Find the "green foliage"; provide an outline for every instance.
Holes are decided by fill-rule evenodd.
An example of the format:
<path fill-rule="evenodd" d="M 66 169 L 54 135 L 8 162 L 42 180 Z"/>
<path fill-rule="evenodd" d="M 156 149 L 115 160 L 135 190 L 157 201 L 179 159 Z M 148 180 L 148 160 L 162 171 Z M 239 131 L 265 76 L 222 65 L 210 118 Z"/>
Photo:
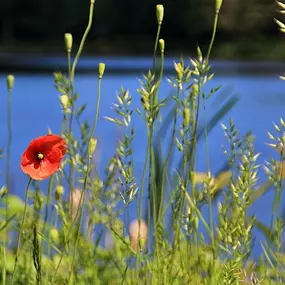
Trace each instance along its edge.
<path fill-rule="evenodd" d="M 105 64 L 100 63 L 98 71 L 98 87 L 96 111 L 93 124 L 82 119 L 86 104 L 78 105 L 79 95 L 74 84 L 74 78 L 77 62 L 92 24 L 93 2 L 91 2 L 89 22 L 74 61 L 71 65 L 70 49 L 68 49 L 68 74 L 54 73 L 55 87 L 59 93 L 62 112 L 61 136 L 66 140 L 67 153 L 58 172 L 49 178 L 47 189 L 38 181 L 28 181 L 25 200 L 11 194 L 8 179 L 1 189 L 0 226 L 1 280 L 2 284 L 152 284 L 199 284 L 203 285 L 250 284 L 285 284 L 285 256 L 283 245 L 284 218 L 281 213 L 284 173 L 285 122 L 280 118 L 280 124 L 274 124 L 274 132 L 268 132 L 271 146 L 280 152 L 279 160 L 272 159 L 263 165 L 268 181 L 263 185 L 258 185 L 258 176 L 261 171 L 259 153 L 255 153 L 253 136 L 250 131 L 242 135 L 232 120 L 222 126 L 228 144 L 224 148 L 225 157 L 230 167 L 213 176 L 208 151 L 211 130 L 236 103 L 238 98 L 232 97 L 218 107 L 212 118 L 207 119 L 208 99 L 212 96 L 219 96 L 220 85 L 207 92 L 206 85 L 214 76 L 209 61 L 215 36 L 219 14 L 215 15 L 212 39 L 205 57 L 198 46 L 196 58 L 192 58 L 188 63 L 181 58 L 179 62 L 174 62 L 174 77 L 167 79 L 174 92 L 160 100 L 160 86 L 163 79 L 164 49 L 160 49 L 160 61 L 154 59 L 152 69 L 139 81 L 141 85 L 137 90 L 141 100 L 141 107 L 136 110 L 145 123 L 147 134 L 146 153 L 143 172 L 137 171 L 133 156 L 134 137 L 140 137 L 132 120 L 132 95 L 122 87 L 113 106 L 114 117 L 105 117 L 109 121 L 116 124 L 121 132 L 117 147 L 106 168 L 104 175 L 98 173 L 92 159 L 96 154 L 97 137 L 96 129 Z M 272 187 L 274 188 L 274 202 L 271 209 L 271 222 L 269 226 L 250 213 L 253 204 Z M 207 170 L 203 173 L 196 170 L 197 146 L 203 139 L 205 144 Z M 259 260 L 252 260 L 254 226 L 264 234 L 264 239 L 259 241 L 262 249 Z M 159 6 L 160 14 L 154 52 L 156 59 L 160 33 L 163 7 Z M 136 220 L 129 224 L 129 209 L 136 203 L 137 212 Z M 164 119 L 162 111 L 168 101 L 174 106 Z M 180 158 L 177 166 L 173 162 L 173 156 Z M 7 162 L 6 173 L 9 178 L 10 168 Z M 0 155 L 8 159 L 10 155 L 5 156 L 1 149 Z M 13 95 L 11 86 L 7 96 Z M 213 204 L 219 198 L 217 209 Z M 8 115 L 8 127 L 12 118 Z M 9 134 L 8 146 L 12 142 Z M 75 127 L 80 135 L 75 135 Z"/>

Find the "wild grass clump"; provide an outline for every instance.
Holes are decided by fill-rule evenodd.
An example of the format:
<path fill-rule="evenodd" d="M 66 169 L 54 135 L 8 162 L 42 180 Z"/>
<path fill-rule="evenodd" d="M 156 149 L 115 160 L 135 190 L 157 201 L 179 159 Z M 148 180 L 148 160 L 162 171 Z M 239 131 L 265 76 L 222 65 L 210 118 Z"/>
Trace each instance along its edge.
<path fill-rule="evenodd" d="M 97 104 L 94 108 L 94 122 L 81 120 L 86 105 L 79 105 L 75 84 L 76 66 L 92 23 L 95 1 L 91 0 L 89 22 L 75 57 L 72 62 L 72 34 L 65 34 L 68 68 L 67 74 L 58 72 L 54 74 L 55 89 L 59 92 L 59 103 L 62 111 L 61 134 L 53 135 L 52 130 L 31 142 L 22 157 L 21 164 L 23 171 L 28 174 L 25 201 L 10 193 L 10 165 L 12 134 L 11 123 L 11 98 L 13 94 L 14 78 L 11 74 L 7 78 L 8 100 L 8 140 L 5 149 L 0 149 L 0 158 L 6 160 L 6 183 L 1 189 L 1 284 L 191 284 L 285 284 L 285 272 L 282 203 L 284 171 L 285 122 L 281 119 L 268 134 L 270 141 L 269 146 L 276 148 L 280 154 L 279 160 L 272 159 L 262 165 L 254 147 L 254 136 L 249 132 L 242 135 L 232 120 L 221 126 L 228 143 L 223 149 L 230 168 L 213 176 L 209 156 L 209 131 L 233 105 L 232 101 L 219 110 L 211 121 L 207 117 L 208 98 L 216 95 L 220 85 L 208 91 L 207 84 L 214 77 L 209 61 L 215 37 L 222 0 L 216 0 L 213 34 L 206 55 L 197 47 L 197 57 L 186 61 L 174 62 L 174 76 L 166 79 L 174 90 L 170 97 L 160 93 L 160 86 L 163 79 L 165 43 L 160 37 L 165 9 L 160 5 L 156 6 L 158 28 L 154 46 L 153 65 L 140 80 L 140 87 L 137 91 L 141 101 L 141 107 L 135 110 L 132 106 L 132 94 L 122 86 L 113 104 L 114 117 L 104 117 L 119 127 L 122 135 L 103 175 L 97 172 L 93 159 L 96 155 L 97 139 L 96 129 L 99 113 L 101 89 L 104 79 L 105 63 L 99 63 L 98 70 Z M 138 173 L 133 157 L 134 139 L 141 138 L 132 119 L 133 112 L 137 112 L 146 125 L 147 141 L 143 171 Z M 271 223 L 267 226 L 249 211 L 254 203 L 270 188 L 274 188 L 274 203 L 271 208 Z M 206 168 L 204 173 L 196 172 L 197 146 L 203 138 L 205 142 Z M 262 251 L 259 258 L 253 258 L 254 227 L 264 232 L 264 239 L 254 242 L 260 244 Z M 174 104 L 169 120 L 161 115 L 167 101 Z M 129 209 L 132 204 L 136 205 L 136 219 L 129 221 Z M 166 145 L 161 145 L 160 134 L 165 135 L 168 128 L 170 137 Z M 269 180 L 260 186 L 258 178 L 265 174 Z M 276 21 L 281 30 L 285 31 L 282 22 Z M 47 189 L 40 181 L 48 179 Z M 285 9 L 285 4 L 278 2 L 280 8 Z M 173 156 L 178 163 L 174 164 Z M 77 129 L 80 135 L 75 135 Z"/>

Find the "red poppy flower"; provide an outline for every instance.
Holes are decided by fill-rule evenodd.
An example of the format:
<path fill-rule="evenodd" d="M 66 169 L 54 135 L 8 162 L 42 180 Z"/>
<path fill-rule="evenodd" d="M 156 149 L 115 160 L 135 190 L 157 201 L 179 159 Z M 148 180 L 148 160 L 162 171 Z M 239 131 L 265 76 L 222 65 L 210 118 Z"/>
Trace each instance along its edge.
<path fill-rule="evenodd" d="M 66 151 L 66 146 L 65 141 L 61 137 L 57 135 L 50 134 L 48 135 L 39 137 L 33 140 L 25 151 L 22 156 L 21 163 L 21 167 L 24 173 L 28 174 L 32 179 L 39 180 L 45 179 L 57 171 L 60 167 L 62 159 L 65 155 Z"/>

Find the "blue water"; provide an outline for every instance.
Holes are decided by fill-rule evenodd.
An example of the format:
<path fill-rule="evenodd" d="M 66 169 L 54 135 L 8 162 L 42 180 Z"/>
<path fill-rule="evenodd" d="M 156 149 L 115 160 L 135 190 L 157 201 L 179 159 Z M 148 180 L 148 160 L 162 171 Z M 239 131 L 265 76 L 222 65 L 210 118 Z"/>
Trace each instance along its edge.
<path fill-rule="evenodd" d="M 273 130 L 272 122 L 278 122 L 281 117 L 285 118 L 285 83 L 278 78 L 277 74 L 249 75 L 236 72 L 228 75 L 217 73 L 214 78 L 209 84 L 208 89 L 223 84 L 219 93 L 224 93 L 229 96 L 222 99 L 215 94 L 207 103 L 208 119 L 217 111 L 218 106 L 222 105 L 226 99 L 232 95 L 236 95 L 239 99 L 238 103 L 221 121 L 228 126 L 230 116 L 242 133 L 252 130 L 256 137 L 255 146 L 256 152 L 262 152 L 258 162 L 261 164 L 272 156 L 276 156 L 276 152 L 264 144 L 268 141 L 266 130 Z M 12 183 L 12 191 L 23 197 L 25 186 L 28 178 L 21 172 L 20 165 L 21 155 L 31 140 L 36 137 L 47 133 L 48 127 L 55 133 L 59 133 L 62 113 L 58 99 L 59 95 L 53 86 L 53 74 L 30 74 L 18 73 L 16 77 L 15 86 L 12 96 L 12 120 L 13 134 L 11 168 Z M 105 120 L 102 116 L 112 116 L 111 103 L 116 101 L 116 92 L 123 86 L 128 89 L 133 97 L 133 109 L 140 106 L 140 96 L 136 91 L 140 86 L 137 79 L 142 73 L 118 75 L 105 73 L 102 83 L 101 103 L 97 130 L 95 136 L 99 138 L 96 159 L 97 166 L 101 174 L 114 152 L 120 132 L 115 125 Z M 80 95 L 79 103 L 88 103 L 84 117 L 92 123 L 95 112 L 97 93 L 97 75 L 92 74 L 76 74 L 76 89 Z M 227 145 L 222 128 L 218 124 L 209 135 L 209 151 L 212 173 L 216 173 L 225 162 L 226 158 L 223 153 L 222 145 Z M 136 171 L 139 177 L 141 176 L 146 148 L 146 135 L 144 123 L 135 111 L 133 118 L 135 128 L 134 155 Z M 7 112 L 6 75 L 0 73 L 0 147 L 6 146 L 7 138 L 7 129 L 6 122 Z M 273 198 L 273 190 L 255 203 L 251 210 L 259 219 L 267 223 L 269 222 Z M 197 171 L 206 171 L 205 147 L 203 143 L 198 146 Z M 161 98 L 169 95 L 174 88 L 164 80 L 161 85 L 160 94 Z M 258 183 L 265 182 L 265 176 L 262 167 L 259 174 L 261 178 Z M 2 175 L 5 169 L 4 160 L 0 160 L 0 172 Z M 0 187 L 5 183 L 4 174 L 0 179 Z M 131 218 L 137 217 L 134 207 L 131 213 Z M 165 109 L 164 116 L 167 112 Z"/>

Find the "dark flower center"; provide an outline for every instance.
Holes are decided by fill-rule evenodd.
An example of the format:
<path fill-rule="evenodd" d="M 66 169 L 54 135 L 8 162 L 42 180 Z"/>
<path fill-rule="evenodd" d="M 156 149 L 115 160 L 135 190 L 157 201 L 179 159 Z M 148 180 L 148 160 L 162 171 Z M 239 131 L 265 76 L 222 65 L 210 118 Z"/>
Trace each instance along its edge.
<path fill-rule="evenodd" d="M 37 152 L 39 153 L 36 153 L 37 160 L 41 160 L 45 157 L 44 156 L 41 152 Z"/>

